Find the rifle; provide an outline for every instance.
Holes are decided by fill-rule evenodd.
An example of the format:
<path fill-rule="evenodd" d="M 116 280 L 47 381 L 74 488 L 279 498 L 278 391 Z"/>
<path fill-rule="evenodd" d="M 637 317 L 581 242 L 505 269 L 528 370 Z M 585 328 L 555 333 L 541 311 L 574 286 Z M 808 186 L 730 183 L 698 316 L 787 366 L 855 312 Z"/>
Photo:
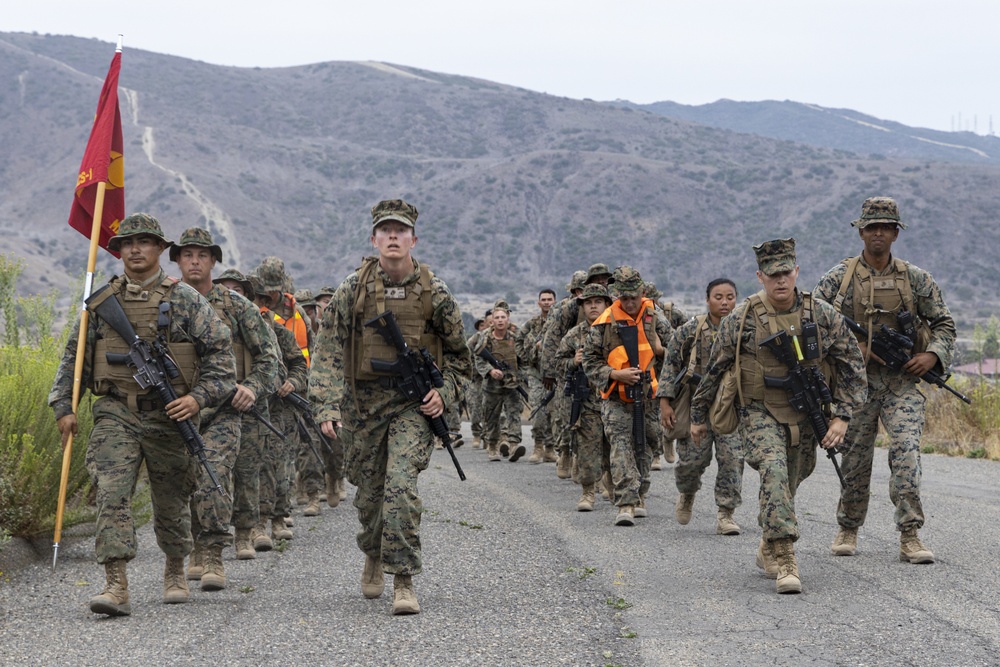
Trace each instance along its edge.
<path fill-rule="evenodd" d="M 249 409 L 244 412 L 248 414 L 283 440 L 286 438 L 285 434 L 278 429 L 273 423 L 269 421 L 255 405 L 251 405 Z M 236 393 L 235 388 L 222 403 L 226 403 L 231 402 Z M 201 424 L 204 428 L 204 423 Z"/>
<path fill-rule="evenodd" d="M 581 365 L 573 369 L 567 371 L 566 382 L 564 389 L 564 396 L 572 397 L 568 429 L 570 433 L 570 452 L 574 453 L 576 449 L 575 444 L 575 426 L 582 412 L 582 406 L 590 394 L 590 383 Z"/>
<path fill-rule="evenodd" d="M 685 382 L 693 387 L 697 387 L 703 378 L 702 374 L 695 372 L 688 374 L 688 370 L 686 366 L 673 378 L 672 383 L 676 390 L 679 390 L 682 383 Z"/>
<path fill-rule="evenodd" d="M 903 367 L 913 358 L 909 351 L 913 348 L 915 333 L 912 323 L 912 315 L 906 310 L 902 310 L 896 317 L 903 331 L 914 332 L 910 335 L 898 332 L 882 324 L 879 331 L 871 337 L 871 353 L 880 358 L 889 369 L 904 372 Z M 947 377 L 932 368 L 917 378 L 948 391 L 964 402 L 971 405 L 971 399 L 947 384 Z M 868 330 L 847 316 L 843 316 L 847 325 L 855 333 L 867 339 L 869 335 Z"/>
<path fill-rule="evenodd" d="M 556 391 L 555 387 L 552 387 L 543 397 L 539 405 L 534 408 L 529 415 L 529 421 L 534 419 L 535 415 L 549 404 L 555 395 Z"/>
<path fill-rule="evenodd" d="M 296 409 L 300 411 L 301 419 L 309 429 L 312 429 L 317 435 L 321 444 L 327 452 L 332 454 L 332 446 L 328 439 L 322 432 L 313 415 L 311 404 L 306 398 L 293 391 L 282 398 Z M 308 432 L 302 434 L 304 439 L 322 467 L 325 464 L 324 460 L 313 444 Z"/>
<path fill-rule="evenodd" d="M 625 391 L 626 397 L 632 400 L 633 416 L 632 433 L 637 466 L 640 460 L 644 460 L 646 441 L 644 406 L 643 402 L 646 397 L 646 383 L 650 378 L 650 371 L 642 371 L 638 382 L 632 385 L 625 385 Z M 618 333 L 627 356 L 630 368 L 640 368 L 639 359 L 638 325 L 618 325 Z"/>
<path fill-rule="evenodd" d="M 396 386 L 406 398 L 422 403 L 424 397 L 434 388 L 444 387 L 444 379 L 432 356 L 426 348 L 421 348 L 417 351 L 409 347 L 402 335 L 393 312 L 388 310 L 364 323 L 363 326 L 372 328 L 388 343 L 397 349 L 397 359 L 393 362 L 371 359 L 372 370 L 377 373 L 388 373 L 394 376 Z M 455 454 L 447 424 L 442 416 L 432 417 L 424 415 L 430 425 L 432 432 L 441 439 L 451 458 L 461 480 L 465 482 L 466 476 Z"/>
<path fill-rule="evenodd" d="M 760 346 L 767 349 L 788 368 L 788 375 L 783 378 L 764 376 L 765 386 L 784 389 L 788 396 L 789 403 L 795 410 L 806 414 L 818 443 L 822 441 L 828 430 L 828 424 L 823 408 L 834 400 L 822 374 L 817 366 L 804 367 L 799 363 L 803 358 L 798 337 L 789 337 L 785 331 L 781 331 L 760 342 Z M 806 341 L 806 347 L 811 359 L 819 358 L 819 348 L 815 343 L 818 339 L 816 323 L 810 322 L 802 325 L 803 337 Z M 839 452 L 834 446 L 825 450 L 827 456 L 833 464 L 842 488 L 847 484 L 835 455 Z"/>
<path fill-rule="evenodd" d="M 139 337 L 115 294 L 103 299 L 93 310 L 99 316 L 129 344 L 129 352 L 125 354 L 106 353 L 108 364 L 126 364 L 135 371 L 133 377 L 142 390 L 152 390 L 165 406 L 177 399 L 177 393 L 169 381 L 179 376 L 180 372 L 175 362 L 171 357 L 161 333 L 151 343 Z M 190 419 L 173 420 L 183 439 L 190 455 L 196 457 L 207 473 L 215 489 L 227 499 L 230 495 L 224 490 L 212 465 L 206 455 L 205 443 Z M 111 285 L 105 285 L 86 300 L 88 304 L 102 295 Z M 170 304 L 164 303 L 160 305 L 161 318 L 165 316 Z"/>
<path fill-rule="evenodd" d="M 488 348 L 484 347 L 477 353 L 480 357 L 489 363 L 492 367 L 505 373 L 511 372 L 511 367 L 507 362 L 498 360 Z M 530 405 L 530 399 L 523 387 L 519 384 L 515 387 L 526 407 Z"/>

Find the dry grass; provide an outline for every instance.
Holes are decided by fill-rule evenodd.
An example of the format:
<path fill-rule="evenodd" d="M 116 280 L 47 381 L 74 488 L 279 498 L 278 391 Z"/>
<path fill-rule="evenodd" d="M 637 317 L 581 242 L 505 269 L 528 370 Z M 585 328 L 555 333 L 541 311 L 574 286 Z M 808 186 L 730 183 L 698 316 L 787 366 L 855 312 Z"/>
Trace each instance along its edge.
<path fill-rule="evenodd" d="M 972 405 L 967 405 L 946 391 L 921 385 L 921 389 L 927 396 L 926 424 L 922 444 L 923 451 L 943 453 L 949 455 L 1000 460 L 1000 387 L 986 382 L 962 381 L 955 377 L 950 383 L 972 399 Z"/>

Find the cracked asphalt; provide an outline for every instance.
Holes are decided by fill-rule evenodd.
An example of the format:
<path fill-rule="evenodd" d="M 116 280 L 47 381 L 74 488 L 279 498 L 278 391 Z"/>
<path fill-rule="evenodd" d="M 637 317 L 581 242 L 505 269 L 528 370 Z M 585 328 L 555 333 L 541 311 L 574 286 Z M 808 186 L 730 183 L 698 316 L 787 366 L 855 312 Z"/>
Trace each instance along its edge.
<path fill-rule="evenodd" d="M 457 451 L 469 479 L 460 483 L 446 452 L 436 451 L 430 469 L 422 475 L 424 573 L 414 579 L 422 611 L 413 617 L 391 617 L 391 580 L 382 599 L 365 601 L 358 588 L 363 559 L 355 544 L 356 518 L 350 499 L 312 519 L 295 515 L 295 537 L 283 552 L 261 553 L 255 561 L 225 560 L 229 586 L 211 594 L 193 588 L 188 605 L 161 604 L 163 559 L 148 524 L 141 529 L 139 555 L 129 566 L 132 616 L 112 619 L 89 613 L 88 600 L 102 589 L 103 571 L 93 560 L 92 534 L 64 540 L 57 570 L 50 572 L 50 541 L 37 540 L 34 555 L 12 569 L 0 560 L 0 654 L 4 665 L 186 664 L 191 665 L 903 665 L 1000 665 L 1000 501 L 996 495 L 1000 463 L 930 455 L 923 458 L 923 496 L 928 523 L 920 534 L 939 562 L 925 567 L 901 563 L 888 495 L 888 470 L 883 449 L 876 453 L 871 509 L 854 558 L 833 557 L 828 549 L 835 533 L 836 477 L 825 457 L 798 491 L 797 506 L 802 536 L 796 546 L 804 591 L 798 596 L 779 596 L 755 566 L 757 474 L 746 469 L 743 506 L 735 513 L 744 533 L 734 537 L 715 536 L 714 464 L 706 474 L 690 525 L 679 526 L 672 515 L 676 492 L 670 467 L 654 474 L 648 516 L 632 528 L 614 527 L 611 504 L 599 500 L 595 513 L 576 513 L 578 486 L 556 478 L 554 464 L 488 463 L 483 452 L 466 446 Z"/>

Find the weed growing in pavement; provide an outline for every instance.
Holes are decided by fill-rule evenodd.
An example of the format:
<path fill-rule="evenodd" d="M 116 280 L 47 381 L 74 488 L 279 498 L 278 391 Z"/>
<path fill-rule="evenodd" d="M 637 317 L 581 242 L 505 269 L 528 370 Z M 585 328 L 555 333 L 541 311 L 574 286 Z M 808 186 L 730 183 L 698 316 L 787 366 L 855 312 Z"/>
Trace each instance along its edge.
<path fill-rule="evenodd" d="M 578 578 L 582 580 L 597 573 L 597 568 L 585 566 L 580 568 L 571 567 L 567 567 L 565 571 L 567 573 L 574 573 L 578 574 Z"/>
<path fill-rule="evenodd" d="M 239 591 L 242 593 L 247 594 L 255 591 L 255 587 L 249 585 L 245 585 L 241 587 L 240 587 Z"/>
<path fill-rule="evenodd" d="M 631 608 L 632 604 L 628 602 L 623 598 L 620 597 L 616 599 L 613 597 L 609 597 L 606 602 L 610 606 L 617 610 L 625 610 Z"/>
<path fill-rule="evenodd" d="M 623 626 L 620 631 L 620 637 L 629 639 L 637 637 L 637 633 L 629 628 L 629 626 Z"/>
<path fill-rule="evenodd" d="M 285 552 L 289 548 L 290 544 L 288 540 L 280 539 L 274 543 L 274 550 L 280 553 Z"/>
<path fill-rule="evenodd" d="M 483 529 L 483 524 L 474 524 L 464 520 L 459 521 L 459 525 L 475 530 Z"/>

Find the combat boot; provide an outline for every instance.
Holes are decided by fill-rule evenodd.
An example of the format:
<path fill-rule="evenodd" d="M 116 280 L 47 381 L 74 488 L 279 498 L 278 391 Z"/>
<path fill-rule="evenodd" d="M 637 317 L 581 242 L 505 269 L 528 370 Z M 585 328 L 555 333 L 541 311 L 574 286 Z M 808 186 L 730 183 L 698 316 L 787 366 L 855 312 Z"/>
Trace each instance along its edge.
<path fill-rule="evenodd" d="M 602 496 L 605 500 L 610 502 L 613 497 L 613 485 L 610 472 L 604 472 L 602 476 Z"/>
<path fill-rule="evenodd" d="M 204 548 L 196 542 L 190 555 L 185 577 L 189 580 L 196 581 L 201 579 L 203 573 L 205 552 Z"/>
<path fill-rule="evenodd" d="M 509 441 L 504 437 L 500 442 L 499 447 L 499 454 L 503 457 L 508 457 L 510 453 L 510 448 Z"/>
<path fill-rule="evenodd" d="M 341 477 L 338 488 L 339 490 L 339 497 L 341 501 L 345 500 L 347 496 L 347 477 Z"/>
<path fill-rule="evenodd" d="M 321 503 L 319 495 L 317 492 L 313 492 L 308 495 L 308 502 L 303 512 L 303 515 L 308 517 L 320 515 L 321 511 Z"/>
<path fill-rule="evenodd" d="M 496 446 L 487 446 L 487 453 L 488 461 L 493 462 L 501 461 L 502 458 Z"/>
<path fill-rule="evenodd" d="M 739 535 L 741 531 L 740 527 L 733 518 L 733 509 L 720 507 L 717 515 L 717 534 L 722 535 Z"/>
<path fill-rule="evenodd" d="M 337 507 L 341 501 L 339 487 L 340 479 L 334 479 L 331 475 L 327 474 L 325 477 L 326 485 L 326 501 L 330 507 Z"/>
<path fill-rule="evenodd" d="M 223 546 L 212 546 L 207 549 L 204 556 L 204 571 L 201 577 L 201 590 L 206 591 L 215 591 L 225 589 L 227 581 L 224 570 L 222 555 Z"/>
<path fill-rule="evenodd" d="M 856 556 L 858 528 L 848 528 L 841 526 L 831 546 L 832 554 L 838 556 Z"/>
<path fill-rule="evenodd" d="M 112 616 L 119 616 L 130 615 L 131 610 L 128 591 L 128 583 L 126 573 L 126 562 L 123 558 L 109 561 L 105 564 L 106 584 L 102 593 L 92 598 L 90 602 L 90 608 L 93 613 L 104 614 Z"/>
<path fill-rule="evenodd" d="M 783 538 L 773 541 L 772 545 L 775 561 L 777 565 L 776 590 L 779 594 L 796 594 L 801 592 L 801 583 L 794 551 L 793 540 L 789 538 Z"/>
<path fill-rule="evenodd" d="M 294 520 L 293 518 L 290 514 L 283 517 L 284 522 L 286 527 L 290 528 L 294 527 Z"/>
<path fill-rule="evenodd" d="M 472 443 L 472 449 L 482 449 L 482 443 L 481 436 L 477 435 L 474 435 Z"/>
<path fill-rule="evenodd" d="M 544 445 L 540 443 L 536 442 L 534 445 L 532 454 L 528 457 L 527 462 L 534 464 L 538 464 L 542 463 L 544 455 Z"/>
<path fill-rule="evenodd" d="M 262 522 L 255 525 L 251 532 L 250 537 L 254 551 L 270 551 L 273 547 L 273 540 L 267 535 L 266 528 L 266 524 Z"/>
<path fill-rule="evenodd" d="M 918 536 L 917 529 L 909 529 L 911 530 L 902 531 L 900 537 L 900 561 L 907 562 L 914 564 L 933 564 L 935 560 L 933 553 L 923 545 Z"/>
<path fill-rule="evenodd" d="M 526 447 L 522 444 L 518 443 L 514 448 L 510 455 L 509 462 L 513 463 L 518 461 L 526 452 Z"/>
<path fill-rule="evenodd" d="M 686 525 L 690 522 L 692 515 L 693 505 L 695 498 L 695 494 L 680 494 L 677 501 L 675 513 L 678 523 L 682 525 Z"/>
<path fill-rule="evenodd" d="M 583 485 L 581 497 L 576 507 L 577 511 L 582 512 L 588 512 L 593 511 L 596 498 L 595 484 L 590 484 L 588 485 Z"/>
<path fill-rule="evenodd" d="M 633 513 L 636 518 L 644 518 L 648 517 L 648 513 L 645 504 L 645 496 L 640 494 L 639 500 L 638 504 L 634 506 Z"/>
<path fill-rule="evenodd" d="M 634 518 L 634 506 L 630 505 L 623 505 L 618 508 L 619 510 L 615 520 L 614 525 L 619 526 L 633 526 L 635 523 Z"/>
<path fill-rule="evenodd" d="M 571 477 L 570 464 L 571 459 L 568 453 L 564 451 L 559 456 L 557 460 L 557 466 L 556 471 L 558 479 L 568 479 Z"/>
<path fill-rule="evenodd" d="M 667 463 L 672 464 L 676 462 L 675 440 L 670 440 L 664 443 L 664 459 Z"/>
<path fill-rule="evenodd" d="M 291 540 L 293 537 L 293 533 L 291 529 L 287 527 L 284 517 L 278 517 L 276 518 L 272 518 L 271 527 L 271 536 L 272 540 Z"/>
<path fill-rule="evenodd" d="M 256 551 L 253 545 L 251 537 L 251 530 L 247 529 L 237 529 L 235 536 L 235 545 L 236 559 L 243 560 L 255 559 L 256 555 Z"/>
<path fill-rule="evenodd" d="M 402 575 L 396 574 L 394 577 L 394 592 L 393 615 L 402 615 L 417 614 L 420 610 L 412 580 L 411 575 Z"/>
<path fill-rule="evenodd" d="M 361 580 L 361 590 L 364 597 L 370 599 L 379 598 L 382 594 L 385 586 L 384 577 L 381 560 L 366 555 L 366 558 Z"/>
<path fill-rule="evenodd" d="M 662 466 L 660 454 L 653 457 L 651 464 L 651 470 L 658 471 L 662 470 Z"/>
<path fill-rule="evenodd" d="M 167 556 L 166 561 L 164 575 L 164 595 L 163 600 L 164 604 L 175 604 L 188 602 L 189 598 L 189 590 L 184 570 L 184 557 L 171 557 Z"/>
<path fill-rule="evenodd" d="M 545 446 L 544 451 L 543 462 L 549 463 L 553 462 L 557 462 L 557 456 L 554 447 L 550 446 Z"/>
<path fill-rule="evenodd" d="M 771 579 L 777 579 L 778 569 L 777 563 L 774 558 L 772 544 L 761 538 L 756 557 L 756 565 L 763 570 L 766 578 Z"/>
<path fill-rule="evenodd" d="M 453 439 L 452 444 L 452 449 L 458 449 L 464 445 L 464 437 L 460 434 Z"/>

